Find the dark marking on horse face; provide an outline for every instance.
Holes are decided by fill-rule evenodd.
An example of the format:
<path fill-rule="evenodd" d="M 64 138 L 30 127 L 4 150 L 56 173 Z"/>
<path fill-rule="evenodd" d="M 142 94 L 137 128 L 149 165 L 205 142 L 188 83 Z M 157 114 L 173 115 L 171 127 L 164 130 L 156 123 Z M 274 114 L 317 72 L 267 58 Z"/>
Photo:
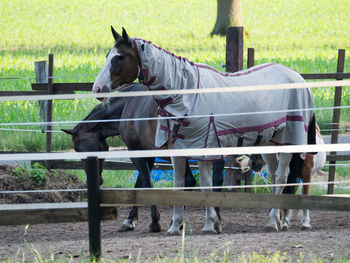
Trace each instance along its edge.
<path fill-rule="evenodd" d="M 123 55 L 115 55 L 111 60 L 111 69 L 110 67 L 111 79 L 113 75 L 116 76 L 118 76 L 122 70 L 123 69 L 123 65 L 125 60 L 125 56 Z"/>
<path fill-rule="evenodd" d="M 102 151 L 108 151 L 108 145 L 105 139 L 106 138 L 102 138 L 96 133 L 92 132 L 90 133 L 84 133 L 80 134 L 77 136 L 73 136 L 74 150 L 77 152 L 83 152 Z"/>

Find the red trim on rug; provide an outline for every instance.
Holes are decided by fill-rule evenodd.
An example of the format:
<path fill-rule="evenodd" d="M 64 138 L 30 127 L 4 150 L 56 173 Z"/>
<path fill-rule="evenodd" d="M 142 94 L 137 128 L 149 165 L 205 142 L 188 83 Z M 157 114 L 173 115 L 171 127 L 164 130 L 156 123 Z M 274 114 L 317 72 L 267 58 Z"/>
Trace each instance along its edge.
<path fill-rule="evenodd" d="M 287 115 L 287 116 L 277 120 L 262 125 L 246 127 L 236 128 L 227 129 L 218 131 L 218 136 L 237 133 L 242 134 L 248 132 L 254 132 L 256 131 L 261 132 L 268 128 L 277 127 L 283 123 L 287 122 L 288 121 L 296 121 L 303 122 L 304 120 L 302 116 L 293 116 Z M 306 127 L 304 124 L 305 131 L 307 131 Z"/>

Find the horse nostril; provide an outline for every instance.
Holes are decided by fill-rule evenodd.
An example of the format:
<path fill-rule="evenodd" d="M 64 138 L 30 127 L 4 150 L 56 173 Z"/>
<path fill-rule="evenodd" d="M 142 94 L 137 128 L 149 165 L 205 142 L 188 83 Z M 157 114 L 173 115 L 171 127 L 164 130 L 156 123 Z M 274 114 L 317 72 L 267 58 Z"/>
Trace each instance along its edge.
<path fill-rule="evenodd" d="M 99 93 L 101 90 L 100 86 L 97 86 L 93 88 L 93 93 Z"/>
<path fill-rule="evenodd" d="M 110 92 L 110 90 L 105 84 L 102 88 L 101 90 L 100 88 L 100 92 Z"/>

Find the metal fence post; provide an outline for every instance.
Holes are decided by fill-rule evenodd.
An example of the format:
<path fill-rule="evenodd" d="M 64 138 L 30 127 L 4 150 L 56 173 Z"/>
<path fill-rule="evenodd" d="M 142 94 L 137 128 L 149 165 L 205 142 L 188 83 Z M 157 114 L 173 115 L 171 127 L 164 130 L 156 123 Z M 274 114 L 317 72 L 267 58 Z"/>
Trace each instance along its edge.
<path fill-rule="evenodd" d="M 89 236 L 89 245 L 90 259 L 91 261 L 95 260 L 99 260 L 101 256 L 101 237 L 100 222 L 101 218 L 100 201 L 99 182 L 99 163 L 97 157 L 88 157 L 86 165 L 87 165 L 86 173 L 87 173 L 88 198 L 88 214 Z"/>

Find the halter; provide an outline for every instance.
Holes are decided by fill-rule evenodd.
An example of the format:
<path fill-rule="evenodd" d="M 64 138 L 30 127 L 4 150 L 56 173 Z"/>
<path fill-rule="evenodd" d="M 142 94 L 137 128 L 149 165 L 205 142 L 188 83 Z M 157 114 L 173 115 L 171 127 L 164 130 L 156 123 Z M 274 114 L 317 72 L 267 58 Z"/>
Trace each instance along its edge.
<path fill-rule="evenodd" d="M 134 48 L 135 49 L 138 62 L 138 74 L 137 78 L 138 78 L 140 83 L 144 83 L 144 77 L 143 73 L 144 73 L 142 69 L 142 65 L 139 52 L 138 49 L 135 39 L 132 39 Z"/>

